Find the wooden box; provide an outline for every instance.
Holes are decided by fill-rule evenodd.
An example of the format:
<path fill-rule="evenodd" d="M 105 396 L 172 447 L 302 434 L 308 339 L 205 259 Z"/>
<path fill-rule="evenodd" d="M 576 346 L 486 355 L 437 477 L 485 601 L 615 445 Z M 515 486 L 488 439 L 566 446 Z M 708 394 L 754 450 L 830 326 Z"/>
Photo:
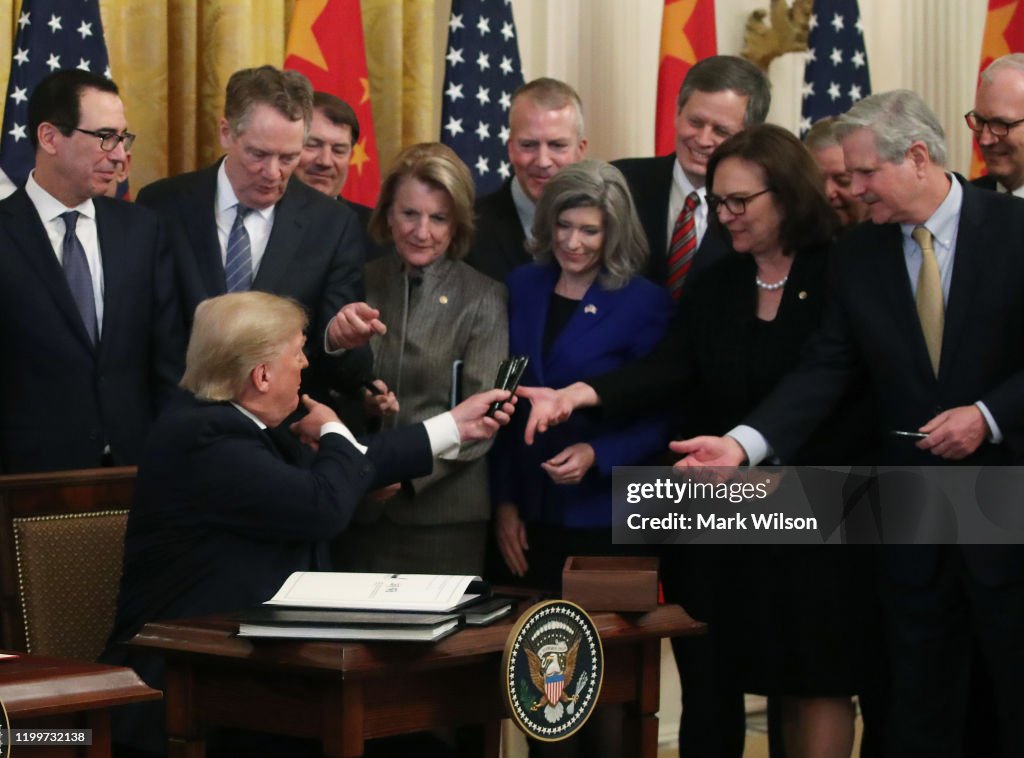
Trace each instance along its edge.
<path fill-rule="evenodd" d="M 576 603 L 588 611 L 650 611 L 658 606 L 658 561 L 657 557 L 637 556 L 600 557 L 594 556 L 569 556 L 564 564 L 562 578 L 562 599 Z"/>

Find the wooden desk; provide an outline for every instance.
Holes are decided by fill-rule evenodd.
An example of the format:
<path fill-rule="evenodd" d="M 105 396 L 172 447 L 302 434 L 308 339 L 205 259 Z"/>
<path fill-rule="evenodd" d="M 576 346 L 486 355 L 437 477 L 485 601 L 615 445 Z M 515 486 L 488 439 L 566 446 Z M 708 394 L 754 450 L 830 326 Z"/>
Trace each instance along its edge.
<path fill-rule="evenodd" d="M 513 621 L 461 631 L 435 644 L 304 642 L 236 638 L 237 624 L 221 616 L 204 619 L 150 623 L 128 644 L 162 653 L 167 660 L 166 705 L 171 757 L 198 758 L 205 754 L 204 729 L 210 726 L 226 726 L 321 740 L 326 756 L 352 758 L 363 754 L 365 740 L 442 727 L 459 727 L 460 746 L 467 756 L 498 756 L 499 724 L 505 713 L 501 679 L 501 656 Z M 702 634 L 706 626 L 690 618 L 679 606 L 663 606 L 647 614 L 592 613 L 604 646 L 605 670 L 600 703 L 627 703 L 628 738 L 636 747 L 631 756 L 655 758 L 657 749 L 661 637 Z"/>
<path fill-rule="evenodd" d="M 114 706 L 145 700 L 160 699 L 161 693 L 145 685 L 131 669 L 107 665 L 58 659 L 18 653 L 19 658 L 0 660 L 0 699 L 4 703 L 13 728 L 26 729 L 92 729 L 92 746 L 37 746 L 11 751 L 19 756 L 23 752 L 35 758 L 54 758 L 68 756 L 87 756 L 91 758 L 108 758 L 110 754 L 110 726 L 109 709 Z"/>

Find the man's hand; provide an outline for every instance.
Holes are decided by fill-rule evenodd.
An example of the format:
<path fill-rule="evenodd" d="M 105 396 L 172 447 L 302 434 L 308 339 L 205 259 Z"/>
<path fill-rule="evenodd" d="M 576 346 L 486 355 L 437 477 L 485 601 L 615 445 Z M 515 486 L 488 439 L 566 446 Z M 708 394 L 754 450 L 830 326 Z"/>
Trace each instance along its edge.
<path fill-rule="evenodd" d="M 677 468 L 688 468 L 711 467 L 731 469 L 737 469 L 746 458 L 746 454 L 741 445 L 734 438 L 727 436 L 722 437 L 700 436 L 689 439 L 671 442 L 669 446 L 672 451 L 685 456 L 673 465 Z"/>
<path fill-rule="evenodd" d="M 498 545 L 503 558 L 511 573 L 519 577 L 523 576 L 529 568 L 525 552 L 529 549 L 525 525 L 519 515 L 517 506 L 513 503 L 506 502 L 498 505 L 495 514 L 495 526 Z"/>
<path fill-rule="evenodd" d="M 527 445 L 532 445 L 535 439 L 535 434 L 546 432 L 549 428 L 567 421 L 575 409 L 599 405 L 599 399 L 593 388 L 583 382 L 577 382 L 559 390 L 543 387 L 520 386 L 515 393 L 531 402 L 531 409 L 525 430 L 524 439 Z"/>
<path fill-rule="evenodd" d="M 369 416 L 382 417 L 399 413 L 400 407 L 399 403 L 394 393 L 388 390 L 387 385 L 381 379 L 373 380 L 373 385 L 380 391 L 378 395 L 364 388 L 364 406 Z"/>
<path fill-rule="evenodd" d="M 372 502 L 383 502 L 388 500 L 397 494 L 401 488 L 401 482 L 397 482 L 378 489 L 372 490 L 366 494 L 366 498 Z"/>
<path fill-rule="evenodd" d="M 388 329 L 379 319 L 380 312 L 364 302 L 357 302 L 348 304 L 341 308 L 331 321 L 327 331 L 328 343 L 331 350 L 352 349 L 366 345 L 374 335 L 384 335 Z"/>
<path fill-rule="evenodd" d="M 555 484 L 576 484 L 580 482 L 587 472 L 594 464 L 596 457 L 595 451 L 591 445 L 586 443 L 577 443 L 566 448 L 558 454 L 540 465 L 546 471 Z"/>
<path fill-rule="evenodd" d="M 974 453 L 989 433 L 989 429 L 979 408 L 974 405 L 957 407 L 940 413 L 918 430 L 929 435 L 915 444 L 917 447 L 930 452 L 944 459 L 951 460 L 960 460 Z"/>
<path fill-rule="evenodd" d="M 336 413 L 328 406 L 317 402 L 305 393 L 301 398 L 302 403 L 309 413 L 301 419 L 291 424 L 289 428 L 292 433 L 299 437 L 300 441 L 318 450 L 318 443 L 320 436 L 320 430 L 323 424 L 332 421 L 336 422 L 341 421 Z"/>
<path fill-rule="evenodd" d="M 458 427 L 461 444 L 478 440 L 488 439 L 494 436 L 500 427 L 508 423 L 514 410 L 516 399 L 508 390 L 493 389 L 473 395 L 454 407 L 451 413 Z M 502 407 L 491 417 L 486 416 L 491 404 L 504 400 Z"/>

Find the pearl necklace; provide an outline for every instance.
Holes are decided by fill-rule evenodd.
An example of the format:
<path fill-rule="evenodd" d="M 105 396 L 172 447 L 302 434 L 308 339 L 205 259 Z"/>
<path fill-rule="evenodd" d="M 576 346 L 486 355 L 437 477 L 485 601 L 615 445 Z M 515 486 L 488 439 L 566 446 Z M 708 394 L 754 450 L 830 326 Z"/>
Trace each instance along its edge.
<path fill-rule="evenodd" d="M 772 283 L 768 283 L 762 280 L 759 276 L 755 276 L 755 282 L 758 288 L 768 291 L 773 291 L 778 290 L 784 287 L 788 280 L 788 274 L 777 282 Z"/>

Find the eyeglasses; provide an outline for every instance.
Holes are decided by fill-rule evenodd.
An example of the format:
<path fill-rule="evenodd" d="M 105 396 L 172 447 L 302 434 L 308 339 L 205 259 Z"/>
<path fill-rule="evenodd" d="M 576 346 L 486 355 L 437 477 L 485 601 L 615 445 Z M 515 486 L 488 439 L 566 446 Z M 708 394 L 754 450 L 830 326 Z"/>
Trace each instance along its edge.
<path fill-rule="evenodd" d="M 130 151 L 137 135 L 128 132 L 118 133 L 112 130 L 105 130 L 95 131 L 74 127 L 74 130 L 100 139 L 100 146 L 103 151 L 108 152 L 115 150 L 118 144 L 123 143 L 126 152 Z"/>
<path fill-rule="evenodd" d="M 734 215 L 743 215 L 747 208 L 748 203 L 753 199 L 766 193 L 773 191 L 773 188 L 769 187 L 758 192 L 744 196 L 731 195 L 727 196 L 721 196 L 708 193 L 706 199 L 710 210 L 717 212 L 720 207 L 724 206 Z"/>
<path fill-rule="evenodd" d="M 977 134 L 981 134 L 986 126 L 994 137 L 1004 137 L 1009 133 L 1010 129 L 1024 123 L 1024 119 L 1020 119 L 1010 122 L 997 119 L 985 119 L 972 110 L 964 115 L 965 120 L 969 128 Z"/>

